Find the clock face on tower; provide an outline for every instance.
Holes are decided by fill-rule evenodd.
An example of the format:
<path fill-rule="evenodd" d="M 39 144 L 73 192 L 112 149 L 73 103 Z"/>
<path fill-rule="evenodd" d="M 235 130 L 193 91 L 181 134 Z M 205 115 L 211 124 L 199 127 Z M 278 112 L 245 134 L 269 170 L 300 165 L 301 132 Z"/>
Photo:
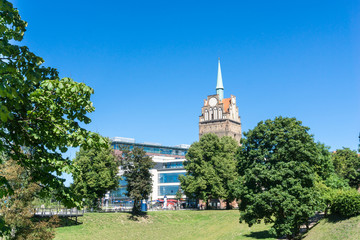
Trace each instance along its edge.
<path fill-rule="evenodd" d="M 213 98 L 210 98 L 209 103 L 210 106 L 212 107 L 216 106 L 217 102 L 217 99 L 215 97 L 211 97 Z"/>

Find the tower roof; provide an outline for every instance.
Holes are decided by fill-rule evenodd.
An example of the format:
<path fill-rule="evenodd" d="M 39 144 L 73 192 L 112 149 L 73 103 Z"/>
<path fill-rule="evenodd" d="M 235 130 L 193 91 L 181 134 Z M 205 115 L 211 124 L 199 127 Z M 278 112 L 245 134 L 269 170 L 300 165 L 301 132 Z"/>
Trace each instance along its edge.
<path fill-rule="evenodd" d="M 224 89 L 223 84 L 221 71 L 220 62 L 220 57 L 218 60 L 218 69 L 217 80 L 217 84 L 216 89 Z"/>

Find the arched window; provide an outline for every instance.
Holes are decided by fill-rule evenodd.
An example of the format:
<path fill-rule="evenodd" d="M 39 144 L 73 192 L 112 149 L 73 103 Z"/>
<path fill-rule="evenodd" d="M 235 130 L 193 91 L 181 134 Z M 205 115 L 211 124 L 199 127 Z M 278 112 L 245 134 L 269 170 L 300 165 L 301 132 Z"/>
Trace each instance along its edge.
<path fill-rule="evenodd" d="M 217 119 L 217 108 L 215 106 L 214 111 L 214 119 Z"/>
<path fill-rule="evenodd" d="M 205 121 L 208 121 L 208 110 L 206 108 L 205 113 Z"/>
<path fill-rule="evenodd" d="M 220 107 L 218 111 L 219 112 L 218 116 L 219 114 L 219 119 L 222 119 L 222 109 Z"/>
<path fill-rule="evenodd" d="M 209 120 L 213 120 L 213 112 L 212 108 L 210 108 L 209 113 L 210 113 L 209 118 Z"/>

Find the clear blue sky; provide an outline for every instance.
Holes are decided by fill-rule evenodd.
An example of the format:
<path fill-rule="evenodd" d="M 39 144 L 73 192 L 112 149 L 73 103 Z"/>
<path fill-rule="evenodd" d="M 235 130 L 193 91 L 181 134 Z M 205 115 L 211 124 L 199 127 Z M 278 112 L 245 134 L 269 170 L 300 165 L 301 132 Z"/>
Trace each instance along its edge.
<path fill-rule="evenodd" d="M 357 149 L 360 120 L 360 1 L 180 1 L 76 1 L 72 0 L 52 1 L 45 0 L 29 1 L 13 0 L 14 5 L 20 10 L 21 17 L 29 23 L 23 43 L 45 60 L 45 64 L 58 69 L 62 77 L 69 77 L 87 84 L 96 90 L 92 99 L 97 110 L 91 115 L 92 121 L 88 128 L 109 137 L 119 136 L 135 138 L 139 142 L 157 142 L 165 145 L 188 144 L 198 140 L 198 121 L 204 97 L 215 93 L 218 56 L 220 57 L 226 97 L 236 95 L 244 131 L 254 128 L 259 121 L 280 116 L 295 117 L 309 127 L 316 140 L 324 143 L 334 150 L 343 146 Z"/>

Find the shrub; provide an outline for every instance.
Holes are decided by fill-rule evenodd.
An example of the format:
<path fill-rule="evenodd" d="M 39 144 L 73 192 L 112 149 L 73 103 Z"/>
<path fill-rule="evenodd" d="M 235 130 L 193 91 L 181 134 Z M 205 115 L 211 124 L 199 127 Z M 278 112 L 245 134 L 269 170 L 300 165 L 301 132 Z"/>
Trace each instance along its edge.
<path fill-rule="evenodd" d="M 355 190 L 351 189 L 351 190 L 338 191 L 332 200 L 331 209 L 331 213 L 333 214 L 337 214 L 342 216 L 349 217 L 353 216 L 360 215 L 360 194 Z"/>

